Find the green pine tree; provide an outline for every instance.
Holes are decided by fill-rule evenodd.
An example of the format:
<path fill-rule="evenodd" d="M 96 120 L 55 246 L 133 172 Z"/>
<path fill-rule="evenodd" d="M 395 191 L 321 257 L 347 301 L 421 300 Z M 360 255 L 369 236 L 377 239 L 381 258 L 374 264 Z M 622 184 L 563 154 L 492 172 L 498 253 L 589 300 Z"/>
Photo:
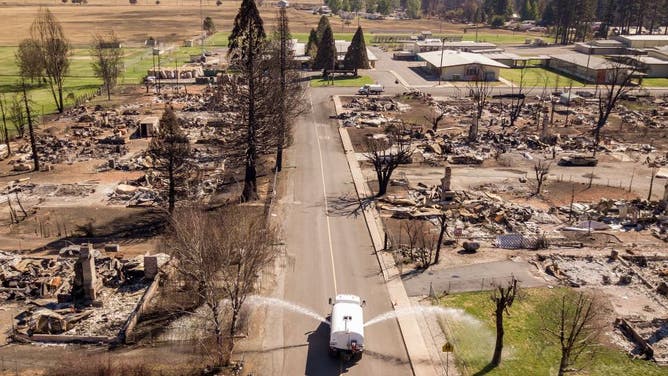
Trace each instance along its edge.
<path fill-rule="evenodd" d="M 355 76 L 357 76 L 357 69 L 369 69 L 370 67 L 369 61 L 362 28 L 359 26 L 352 39 L 350 46 L 349 46 L 344 59 L 344 65 L 346 69 L 355 69 Z"/>
<path fill-rule="evenodd" d="M 317 69 L 323 69 L 326 73 L 326 71 L 334 68 L 336 60 L 336 50 L 334 38 L 332 30 L 330 26 L 327 26 L 324 31 L 322 38 L 319 44 L 317 54 L 314 62 L 313 67 Z"/>
<path fill-rule="evenodd" d="M 312 28 L 309 35 L 308 41 L 305 47 L 305 54 L 311 57 L 313 60 L 316 56 L 318 48 L 318 40 L 316 32 L 316 30 Z"/>
<path fill-rule="evenodd" d="M 329 21 L 329 17 L 328 17 L 324 15 L 320 18 L 317 28 L 316 27 L 317 45 L 319 46 L 324 34 L 326 28 L 331 28 Z"/>

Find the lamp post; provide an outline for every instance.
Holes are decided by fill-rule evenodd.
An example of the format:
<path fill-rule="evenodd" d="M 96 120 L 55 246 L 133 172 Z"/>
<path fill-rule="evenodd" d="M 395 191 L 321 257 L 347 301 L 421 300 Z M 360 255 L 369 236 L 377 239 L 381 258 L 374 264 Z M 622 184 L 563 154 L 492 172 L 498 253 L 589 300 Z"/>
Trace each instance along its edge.
<path fill-rule="evenodd" d="M 444 46 L 445 38 L 442 38 L 441 41 L 442 42 L 441 47 L 441 55 L 438 73 L 438 83 L 439 87 L 441 85 L 442 77 L 443 56 L 444 54 Z"/>

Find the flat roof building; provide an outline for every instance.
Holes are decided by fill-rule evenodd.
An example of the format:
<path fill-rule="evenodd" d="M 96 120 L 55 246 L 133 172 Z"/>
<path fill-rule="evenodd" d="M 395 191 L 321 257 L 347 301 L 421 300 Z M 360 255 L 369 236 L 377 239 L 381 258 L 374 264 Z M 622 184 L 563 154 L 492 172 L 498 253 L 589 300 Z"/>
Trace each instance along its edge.
<path fill-rule="evenodd" d="M 613 62 L 599 56 L 576 53 L 552 55 L 549 61 L 549 67 L 554 70 L 590 83 L 595 83 L 602 84 L 609 83 L 613 76 L 613 71 L 621 68 L 630 70 L 633 68 L 627 65 Z"/>
<path fill-rule="evenodd" d="M 448 50 L 442 51 L 433 51 L 418 54 L 419 59 L 426 61 L 426 68 L 435 75 L 440 77 L 445 80 L 458 81 L 468 81 L 477 80 L 496 81 L 499 77 L 500 68 L 508 68 L 508 66 L 491 59 L 481 54 Z"/>
<path fill-rule="evenodd" d="M 668 35 L 622 35 L 615 37 L 615 39 L 625 44 L 629 48 L 647 48 L 667 46 L 668 44 Z"/>

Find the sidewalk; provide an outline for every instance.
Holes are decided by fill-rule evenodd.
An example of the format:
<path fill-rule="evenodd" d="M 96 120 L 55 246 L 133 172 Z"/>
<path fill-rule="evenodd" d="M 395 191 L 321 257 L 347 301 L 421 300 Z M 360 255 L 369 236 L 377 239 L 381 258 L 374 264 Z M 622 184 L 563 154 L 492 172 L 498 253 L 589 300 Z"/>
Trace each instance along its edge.
<path fill-rule="evenodd" d="M 363 213 L 372 242 L 384 277 L 391 301 L 395 309 L 412 306 L 391 254 L 383 251 L 383 226 L 379 215 L 373 204 L 365 207 Z M 412 315 L 405 315 L 397 318 L 414 375 L 419 376 L 434 376 L 444 374 L 443 370 L 437 371 L 435 366 L 440 364 L 440 359 L 434 359 L 427 347 L 438 346 L 431 338 L 424 338 L 416 317 Z M 371 191 L 364 178 L 358 162 L 348 133 L 345 128 L 338 128 L 346 156 L 359 199 L 371 196 Z M 342 108 L 339 97 L 335 95 L 334 103 L 338 114 Z"/>

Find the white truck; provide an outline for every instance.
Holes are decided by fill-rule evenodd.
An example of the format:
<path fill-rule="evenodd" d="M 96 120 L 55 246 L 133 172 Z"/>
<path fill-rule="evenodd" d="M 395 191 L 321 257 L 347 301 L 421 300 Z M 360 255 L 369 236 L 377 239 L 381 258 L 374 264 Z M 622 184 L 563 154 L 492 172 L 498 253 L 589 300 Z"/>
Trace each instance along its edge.
<path fill-rule="evenodd" d="M 377 94 L 383 93 L 382 92 L 384 91 L 384 87 L 382 85 L 378 84 L 366 84 L 358 89 L 358 94 L 364 95 Z"/>
<path fill-rule="evenodd" d="M 330 336 L 329 347 L 331 356 L 340 356 L 347 361 L 351 359 L 360 360 L 364 349 L 364 328 L 363 313 L 362 309 L 365 303 L 359 296 L 348 294 L 339 294 L 334 299 L 330 298 L 329 302 L 332 306 L 332 310 L 330 320 Z"/>

